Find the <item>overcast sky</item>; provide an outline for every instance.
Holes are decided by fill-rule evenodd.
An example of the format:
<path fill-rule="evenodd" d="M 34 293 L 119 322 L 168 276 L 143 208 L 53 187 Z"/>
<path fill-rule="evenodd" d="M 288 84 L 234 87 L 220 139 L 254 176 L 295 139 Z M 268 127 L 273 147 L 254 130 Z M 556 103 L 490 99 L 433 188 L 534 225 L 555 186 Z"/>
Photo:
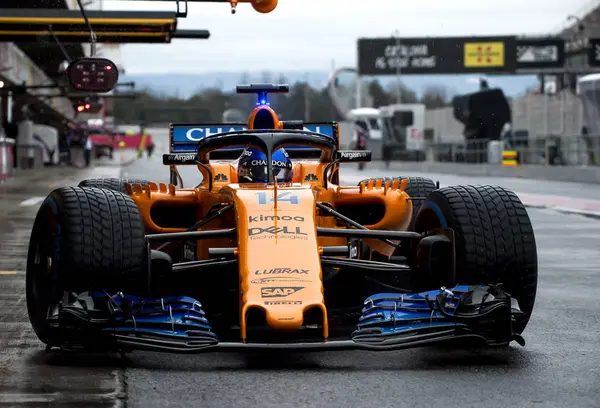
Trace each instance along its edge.
<path fill-rule="evenodd" d="M 171 44 L 151 45 L 125 45 L 122 50 L 123 61 L 128 74 L 171 72 L 243 71 L 330 70 L 333 60 L 337 66 L 356 66 L 356 40 L 360 37 L 388 37 L 397 29 L 405 37 L 531 34 L 548 34 L 564 25 L 568 15 L 581 12 L 591 0 L 328 0 L 280 0 L 277 9 L 265 15 L 255 12 L 249 4 L 239 4 L 237 14 L 232 15 L 228 3 L 189 3 L 188 18 L 179 19 L 178 29 L 207 29 L 212 33 L 209 40 L 173 40 Z M 148 2 L 121 0 L 106 0 L 104 10 L 175 10 L 175 2 Z"/>

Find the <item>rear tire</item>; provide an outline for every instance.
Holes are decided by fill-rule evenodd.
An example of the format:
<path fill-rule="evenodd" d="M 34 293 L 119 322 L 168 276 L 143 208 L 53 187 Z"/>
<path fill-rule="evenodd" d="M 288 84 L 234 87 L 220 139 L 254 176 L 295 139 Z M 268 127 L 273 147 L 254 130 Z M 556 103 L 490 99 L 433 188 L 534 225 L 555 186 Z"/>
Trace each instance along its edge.
<path fill-rule="evenodd" d="M 95 188 L 65 187 L 52 191 L 40 207 L 34 223 L 29 245 L 26 275 L 26 293 L 28 313 L 33 328 L 41 341 L 49 345 L 57 346 L 60 342 L 57 329 L 50 327 L 47 320 L 48 314 L 62 298 L 64 291 L 80 292 L 98 290 L 112 292 L 121 291 L 129 293 L 142 291 L 147 278 L 147 252 L 142 219 L 133 200 L 123 193 Z"/>
<path fill-rule="evenodd" d="M 435 228 L 452 228 L 455 234 L 456 268 L 456 282 L 462 284 L 495 284 L 502 283 L 505 290 L 518 301 L 524 315 L 516 320 L 515 331 L 522 333 L 530 318 L 536 298 L 538 274 L 537 248 L 532 224 L 524 205 L 515 193 L 500 187 L 490 186 L 452 186 L 433 191 L 421 207 L 415 221 L 414 231 L 423 232 Z"/>
<path fill-rule="evenodd" d="M 88 188 L 98 188 L 111 190 L 116 191 L 123 193 L 127 193 L 125 186 L 127 184 L 139 184 L 143 185 L 151 183 L 149 181 L 141 179 L 129 179 L 107 178 L 100 178 L 98 179 L 87 179 L 80 182 L 78 186 Z"/>

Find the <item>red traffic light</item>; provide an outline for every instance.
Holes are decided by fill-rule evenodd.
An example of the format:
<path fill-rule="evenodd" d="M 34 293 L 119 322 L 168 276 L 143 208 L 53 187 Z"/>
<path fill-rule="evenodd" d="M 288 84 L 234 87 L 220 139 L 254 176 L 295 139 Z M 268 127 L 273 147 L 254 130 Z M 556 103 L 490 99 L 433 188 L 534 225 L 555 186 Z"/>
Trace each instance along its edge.
<path fill-rule="evenodd" d="M 118 79 L 118 69 L 112 61 L 104 58 L 84 58 L 72 62 L 67 68 L 66 73 L 70 83 L 75 89 L 83 91 L 103 93 L 111 91 L 116 86 Z"/>
<path fill-rule="evenodd" d="M 103 107 L 103 104 L 99 103 L 86 103 L 84 104 L 74 105 L 74 107 L 78 113 L 97 113 L 101 111 Z"/>

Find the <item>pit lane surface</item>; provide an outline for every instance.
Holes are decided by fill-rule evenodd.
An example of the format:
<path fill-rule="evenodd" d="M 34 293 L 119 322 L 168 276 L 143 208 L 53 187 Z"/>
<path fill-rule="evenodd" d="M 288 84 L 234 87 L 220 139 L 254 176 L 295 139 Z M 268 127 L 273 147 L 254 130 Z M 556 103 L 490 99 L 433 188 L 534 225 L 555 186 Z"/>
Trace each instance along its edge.
<path fill-rule="evenodd" d="M 527 344 L 524 349 L 515 344 L 509 350 L 472 352 L 464 351 L 419 350 L 385 353 L 361 352 L 222 354 L 187 356 L 160 355 L 142 352 L 130 355 L 126 375 L 128 390 L 128 405 L 132 407 L 164 406 L 259 407 L 399 407 L 402 401 L 411 406 L 433 406 L 455 404 L 465 407 L 488 405 L 523 407 L 598 407 L 600 376 L 600 305 L 596 293 L 600 285 L 600 222 L 574 215 L 562 215 L 550 210 L 530 209 L 536 233 L 540 263 L 539 294 L 531 322 L 524 334 Z M 492 183 L 503 185 L 516 191 L 550 195 L 557 187 L 551 183 L 527 180 L 493 180 L 439 175 L 441 185 L 465 183 L 479 184 Z M 128 177 L 149 177 L 158 181 L 168 181 L 168 172 L 158 166 L 159 158 L 152 161 L 139 161 L 125 170 Z M 371 168 L 362 173 L 349 167 L 341 176 L 345 183 L 354 184 L 365 177 L 395 175 Z M 600 191 L 562 182 L 560 191 L 582 198 L 600 198 Z M 196 169 L 188 168 L 181 171 L 185 186 L 195 185 L 201 180 Z"/>
<path fill-rule="evenodd" d="M 531 322 L 524 334 L 527 344 L 524 349 L 515 344 L 507 350 L 479 351 L 416 350 L 380 353 L 366 352 L 211 354 L 184 356 L 135 352 L 123 359 L 116 356 L 75 356 L 58 353 L 46 354 L 30 330 L 25 310 L 23 268 L 29 229 L 38 206 L 17 206 L 32 195 L 40 195 L 39 191 L 12 190 L 1 197 L 2 203 L 12 208 L 0 221 L 2 228 L 0 259 L 1 270 L 15 273 L 0 276 L 0 405 L 5 406 L 94 406 L 113 406 L 125 399 L 128 407 L 355 407 L 444 406 L 479 407 L 485 405 L 521 407 L 598 407 L 600 376 L 600 304 L 596 293 L 600 283 L 600 222 L 574 215 L 560 215 L 550 210 L 530 209 L 536 234 L 540 263 L 539 293 Z M 518 191 L 551 195 L 556 190 L 537 181 L 509 180 L 505 183 L 444 175 L 441 184 L 494 182 Z M 123 176 L 167 181 L 168 172 L 157 156 L 137 162 L 123 170 Z M 393 175 L 369 167 L 365 173 L 350 169 L 342 173 L 342 179 L 350 185 L 368 176 Z M 589 186 L 584 190 L 568 184 L 560 188 L 587 199 L 596 197 Z M 187 186 L 199 181 L 197 173 L 190 168 L 182 173 Z M 73 184 L 73 180 L 59 180 L 52 184 Z M 508 183 L 523 183 L 517 188 Z"/>

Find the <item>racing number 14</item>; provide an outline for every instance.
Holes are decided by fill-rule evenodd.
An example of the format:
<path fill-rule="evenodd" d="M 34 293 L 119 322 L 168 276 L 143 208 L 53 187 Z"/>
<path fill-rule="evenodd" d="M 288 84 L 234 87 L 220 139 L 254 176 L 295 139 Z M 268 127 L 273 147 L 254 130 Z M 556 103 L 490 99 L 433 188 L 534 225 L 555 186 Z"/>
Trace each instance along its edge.
<path fill-rule="evenodd" d="M 278 194 L 277 195 L 277 201 L 285 202 L 289 202 L 289 203 L 294 205 L 299 204 L 299 199 L 298 195 L 287 192 L 283 192 Z M 259 192 L 255 194 L 257 194 L 258 204 L 261 205 L 266 205 L 267 203 L 274 202 L 274 198 L 268 197 L 266 192 Z"/>

